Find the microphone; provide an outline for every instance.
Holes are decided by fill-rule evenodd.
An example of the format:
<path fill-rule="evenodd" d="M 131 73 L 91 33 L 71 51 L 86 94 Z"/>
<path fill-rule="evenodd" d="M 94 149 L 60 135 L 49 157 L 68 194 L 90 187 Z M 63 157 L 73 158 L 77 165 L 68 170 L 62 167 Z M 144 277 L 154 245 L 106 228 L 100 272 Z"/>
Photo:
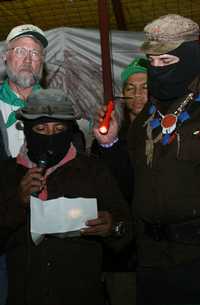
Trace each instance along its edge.
<path fill-rule="evenodd" d="M 106 134 L 108 131 L 110 124 L 111 114 L 114 109 L 114 104 L 113 100 L 110 100 L 108 103 L 107 107 L 107 111 L 103 120 L 100 124 L 99 128 L 99 132 L 102 134 Z"/>
<path fill-rule="evenodd" d="M 37 163 L 37 167 L 42 169 L 41 174 L 43 177 L 48 166 L 48 162 L 45 154 L 43 159 L 42 157 Z M 35 197 L 38 197 L 38 195 L 41 191 L 37 192 L 32 192 L 31 195 Z"/>
<path fill-rule="evenodd" d="M 37 162 L 37 167 L 42 169 L 42 170 L 41 174 L 44 175 L 46 170 L 48 166 L 48 161 L 46 159 L 42 159 Z"/>

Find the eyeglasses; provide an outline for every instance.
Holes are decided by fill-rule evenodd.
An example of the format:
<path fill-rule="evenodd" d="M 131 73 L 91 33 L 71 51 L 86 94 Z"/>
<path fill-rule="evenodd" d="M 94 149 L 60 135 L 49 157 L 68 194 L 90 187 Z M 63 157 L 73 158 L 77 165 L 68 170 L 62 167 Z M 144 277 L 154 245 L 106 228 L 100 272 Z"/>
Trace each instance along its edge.
<path fill-rule="evenodd" d="M 31 57 L 33 61 L 39 61 L 43 55 L 40 51 L 33 49 L 31 49 L 23 47 L 14 47 L 16 48 L 11 48 L 7 50 L 9 51 L 13 51 L 15 55 L 19 58 L 23 58 L 28 56 L 30 54 Z"/>

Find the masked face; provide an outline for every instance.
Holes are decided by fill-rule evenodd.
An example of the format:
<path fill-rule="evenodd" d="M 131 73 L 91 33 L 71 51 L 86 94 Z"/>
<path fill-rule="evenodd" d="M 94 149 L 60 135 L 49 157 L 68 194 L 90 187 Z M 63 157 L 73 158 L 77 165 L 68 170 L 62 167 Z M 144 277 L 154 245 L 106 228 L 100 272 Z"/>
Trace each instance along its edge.
<path fill-rule="evenodd" d="M 156 56 L 150 56 L 150 63 L 148 69 L 148 88 L 151 95 L 161 101 L 168 101 L 180 98 L 189 93 L 189 86 L 194 78 L 199 74 L 200 68 L 200 45 L 196 40 L 191 42 L 183 43 L 181 46 L 167 54 Z"/>
<path fill-rule="evenodd" d="M 46 162 L 48 167 L 54 166 L 64 158 L 69 149 L 73 134 L 73 126 L 74 126 L 72 121 L 65 122 L 60 121 L 50 122 L 44 122 L 42 121 L 34 123 L 30 121 L 24 123 L 24 131 L 26 138 L 28 153 L 30 160 L 37 164 L 42 160 Z M 39 121 L 39 119 L 35 121 Z"/>

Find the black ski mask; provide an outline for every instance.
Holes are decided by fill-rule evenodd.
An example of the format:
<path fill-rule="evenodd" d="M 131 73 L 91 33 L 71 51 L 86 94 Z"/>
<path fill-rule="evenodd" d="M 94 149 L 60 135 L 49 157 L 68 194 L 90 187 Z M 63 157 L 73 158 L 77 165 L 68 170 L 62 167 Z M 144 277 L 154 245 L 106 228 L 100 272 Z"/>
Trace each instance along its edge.
<path fill-rule="evenodd" d="M 55 119 L 43 118 L 32 120 L 24 120 L 24 131 L 26 139 L 27 146 L 28 152 L 28 156 L 32 162 L 38 164 L 42 161 L 45 161 L 47 167 L 51 167 L 55 165 L 64 158 L 68 151 L 72 140 L 74 127 L 74 121 L 64 121 Z M 61 122 L 59 121 L 65 122 L 67 129 L 59 133 L 51 135 L 44 135 L 36 132 L 32 130 L 33 126 L 46 122 Z"/>
<path fill-rule="evenodd" d="M 193 41 L 189 42 L 182 43 L 177 49 L 167 53 L 179 57 L 180 60 L 177 63 L 162 67 L 154 67 L 149 64 L 148 71 L 148 89 L 151 95 L 155 98 L 161 101 L 168 101 L 183 97 L 184 96 L 189 93 L 188 87 L 196 76 L 200 73 L 200 45 L 198 41 Z"/>

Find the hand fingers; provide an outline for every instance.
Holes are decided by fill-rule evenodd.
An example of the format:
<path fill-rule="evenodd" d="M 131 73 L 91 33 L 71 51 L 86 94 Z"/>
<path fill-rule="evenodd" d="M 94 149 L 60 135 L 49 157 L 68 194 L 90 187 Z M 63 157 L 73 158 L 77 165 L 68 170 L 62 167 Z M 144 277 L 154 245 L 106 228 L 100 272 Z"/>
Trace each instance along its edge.
<path fill-rule="evenodd" d="M 41 174 L 42 169 L 40 168 L 32 168 L 31 170 L 30 168 L 22 179 L 20 185 L 20 193 L 22 198 L 27 198 L 34 192 L 39 192 L 44 186 L 46 182 L 46 180 Z"/>
<path fill-rule="evenodd" d="M 23 178 L 22 181 L 29 183 L 30 181 L 35 180 L 43 181 L 45 179 L 42 174 L 42 168 L 34 167 L 36 168 L 29 169 Z"/>
<path fill-rule="evenodd" d="M 105 116 L 107 109 L 107 105 L 102 105 L 97 111 L 95 117 L 95 123 L 97 124 L 103 120 Z"/>
<path fill-rule="evenodd" d="M 103 236 L 108 234 L 108 231 L 107 224 L 105 225 L 101 225 L 93 226 L 86 228 L 82 229 L 81 232 L 84 235 L 98 235 Z"/>
<path fill-rule="evenodd" d="M 86 225 L 91 226 L 99 225 L 103 225 L 108 223 L 110 222 L 111 214 L 109 212 L 105 211 L 99 211 L 98 214 L 98 218 L 94 219 L 91 219 L 86 222 Z"/>
<path fill-rule="evenodd" d="M 106 221 L 100 218 L 96 218 L 98 219 L 91 219 L 86 222 L 87 227 L 88 226 L 92 226 L 101 225 L 106 223 Z"/>
<path fill-rule="evenodd" d="M 87 226 L 89 226 L 88 228 L 84 228 L 81 232 L 86 235 L 99 235 L 104 236 L 109 234 L 112 228 L 112 217 L 110 213 L 105 211 L 102 211 L 98 213 L 98 218 L 89 220 L 86 223 Z"/>

